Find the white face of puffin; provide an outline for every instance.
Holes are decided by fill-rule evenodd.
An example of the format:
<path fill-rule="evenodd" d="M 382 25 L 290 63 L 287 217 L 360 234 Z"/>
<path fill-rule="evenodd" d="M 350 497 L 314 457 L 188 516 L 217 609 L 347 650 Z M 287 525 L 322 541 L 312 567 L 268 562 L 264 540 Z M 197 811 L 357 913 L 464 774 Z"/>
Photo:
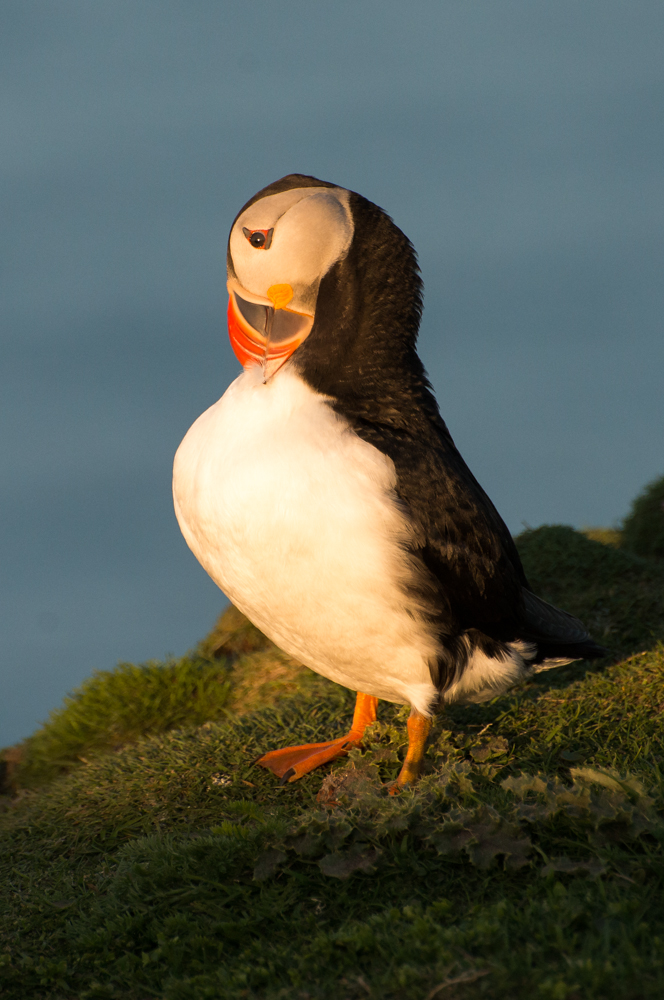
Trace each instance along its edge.
<path fill-rule="evenodd" d="M 229 333 L 234 352 L 244 367 L 258 363 L 262 366 L 264 381 L 274 375 L 308 335 L 313 325 L 317 296 L 321 279 L 347 252 L 353 236 L 353 224 L 349 204 L 349 192 L 340 188 L 304 187 L 261 198 L 239 216 L 231 231 L 229 246 L 235 274 L 229 273 L 228 288 L 230 297 L 228 312 Z"/>

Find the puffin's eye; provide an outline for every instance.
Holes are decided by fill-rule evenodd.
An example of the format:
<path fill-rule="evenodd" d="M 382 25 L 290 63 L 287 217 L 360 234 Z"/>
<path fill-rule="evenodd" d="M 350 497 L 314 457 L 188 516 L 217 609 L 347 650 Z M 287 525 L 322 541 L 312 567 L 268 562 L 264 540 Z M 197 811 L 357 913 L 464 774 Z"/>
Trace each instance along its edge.
<path fill-rule="evenodd" d="M 246 228 L 242 229 L 244 235 L 252 246 L 257 249 L 269 249 L 272 240 L 273 228 L 266 230 L 249 230 Z"/>

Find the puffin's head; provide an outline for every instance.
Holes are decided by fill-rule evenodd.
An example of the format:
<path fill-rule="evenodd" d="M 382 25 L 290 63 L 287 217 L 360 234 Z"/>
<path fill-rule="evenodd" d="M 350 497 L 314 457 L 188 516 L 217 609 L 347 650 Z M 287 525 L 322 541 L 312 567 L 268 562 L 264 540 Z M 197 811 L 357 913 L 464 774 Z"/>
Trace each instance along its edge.
<path fill-rule="evenodd" d="M 353 238 L 354 226 L 348 191 L 302 175 L 291 175 L 262 190 L 241 210 L 232 227 L 228 247 L 229 333 L 234 352 L 243 365 L 257 363 L 262 365 L 265 379 L 271 377 L 302 343 L 312 330 L 321 279 L 347 254 Z"/>

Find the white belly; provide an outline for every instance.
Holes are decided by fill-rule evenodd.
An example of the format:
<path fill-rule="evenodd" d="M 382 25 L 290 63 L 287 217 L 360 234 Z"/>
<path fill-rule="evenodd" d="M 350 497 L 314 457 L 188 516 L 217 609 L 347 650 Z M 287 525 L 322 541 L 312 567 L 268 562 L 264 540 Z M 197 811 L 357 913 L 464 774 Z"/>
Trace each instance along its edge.
<path fill-rule="evenodd" d="M 429 663 L 437 648 L 413 599 L 404 592 L 411 574 L 405 552 L 410 530 L 394 499 L 395 472 L 391 460 L 360 439 L 320 396 L 288 369 L 263 384 L 258 367 L 244 372 L 218 401 L 199 418 L 186 435 L 175 457 L 173 488 L 176 514 L 187 543 L 209 574 L 239 609 L 280 647 L 316 671 L 345 686 L 391 701 L 409 703 L 427 715 L 436 692 L 430 680 Z"/>

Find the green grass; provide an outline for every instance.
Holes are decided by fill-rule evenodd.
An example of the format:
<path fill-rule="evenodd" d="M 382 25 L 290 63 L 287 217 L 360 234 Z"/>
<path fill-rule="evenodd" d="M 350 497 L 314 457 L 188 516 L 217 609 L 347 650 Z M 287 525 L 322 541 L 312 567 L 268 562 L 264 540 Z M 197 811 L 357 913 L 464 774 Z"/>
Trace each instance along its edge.
<path fill-rule="evenodd" d="M 31 736 L 18 745 L 0 752 L 5 766 L 4 782 L 6 789 L 14 791 L 41 786 L 102 754 L 112 751 L 146 736 L 215 720 L 255 709 L 301 690 L 315 691 L 318 679 L 279 650 L 234 608 L 230 607 L 222 614 L 212 630 L 191 653 L 178 660 L 154 661 L 140 665 L 121 663 L 115 670 L 96 672 L 64 700 L 64 704 L 50 713 L 49 719 Z"/>
<path fill-rule="evenodd" d="M 621 526 L 616 528 L 594 527 L 585 528 L 583 532 L 588 538 L 616 548 L 621 548 L 640 556 L 664 560 L 664 476 L 660 476 L 648 484 L 634 500 L 628 514 L 623 520 Z"/>
<path fill-rule="evenodd" d="M 229 670 L 223 664 L 186 657 L 167 663 L 152 662 L 141 665 L 122 663 L 113 671 L 96 672 L 66 699 L 63 706 L 51 712 L 49 720 L 12 755 L 12 784 L 24 787 L 38 786 L 102 753 L 106 753 L 145 736 L 184 725 L 201 724 L 222 715 L 230 694 Z"/>
<path fill-rule="evenodd" d="M 621 543 L 639 555 L 664 558 L 664 475 L 647 485 L 639 496 L 633 501 L 631 509 L 622 526 Z"/>
<path fill-rule="evenodd" d="M 664 561 L 643 558 L 623 549 L 601 544 L 566 526 L 548 526 L 524 532 L 516 540 L 526 573 L 534 590 L 548 601 L 573 613 L 584 621 L 597 641 L 606 646 L 617 656 L 647 648 L 657 639 L 664 637 Z"/>
<path fill-rule="evenodd" d="M 86 737 L 98 751 L 44 786 L 6 800 L 0 823 L 2 878 L 0 976 L 3 998 L 169 1000 L 272 999 L 351 1000 L 362 997 L 423 1000 L 442 984 L 436 998 L 656 999 L 664 994 L 664 828 L 662 824 L 664 749 L 660 718 L 664 697 L 664 570 L 659 563 L 604 545 L 563 527 L 526 532 L 517 543 L 537 591 L 591 622 L 594 637 L 616 651 L 610 660 L 555 670 L 489 704 L 454 708 L 438 719 L 428 748 L 426 774 L 417 789 L 392 799 L 383 786 L 397 774 L 405 743 L 405 710 L 381 702 L 380 719 L 360 753 L 284 787 L 252 761 L 271 746 L 328 739 L 348 729 L 354 695 L 303 670 L 274 648 L 233 609 L 187 661 L 200 672 L 216 670 L 227 693 L 217 718 L 199 713 L 201 696 L 179 702 L 184 715 L 146 736 L 128 725 L 124 747 L 105 737 L 117 715 L 110 699 Z M 83 703 L 74 696 L 61 717 Z"/>

